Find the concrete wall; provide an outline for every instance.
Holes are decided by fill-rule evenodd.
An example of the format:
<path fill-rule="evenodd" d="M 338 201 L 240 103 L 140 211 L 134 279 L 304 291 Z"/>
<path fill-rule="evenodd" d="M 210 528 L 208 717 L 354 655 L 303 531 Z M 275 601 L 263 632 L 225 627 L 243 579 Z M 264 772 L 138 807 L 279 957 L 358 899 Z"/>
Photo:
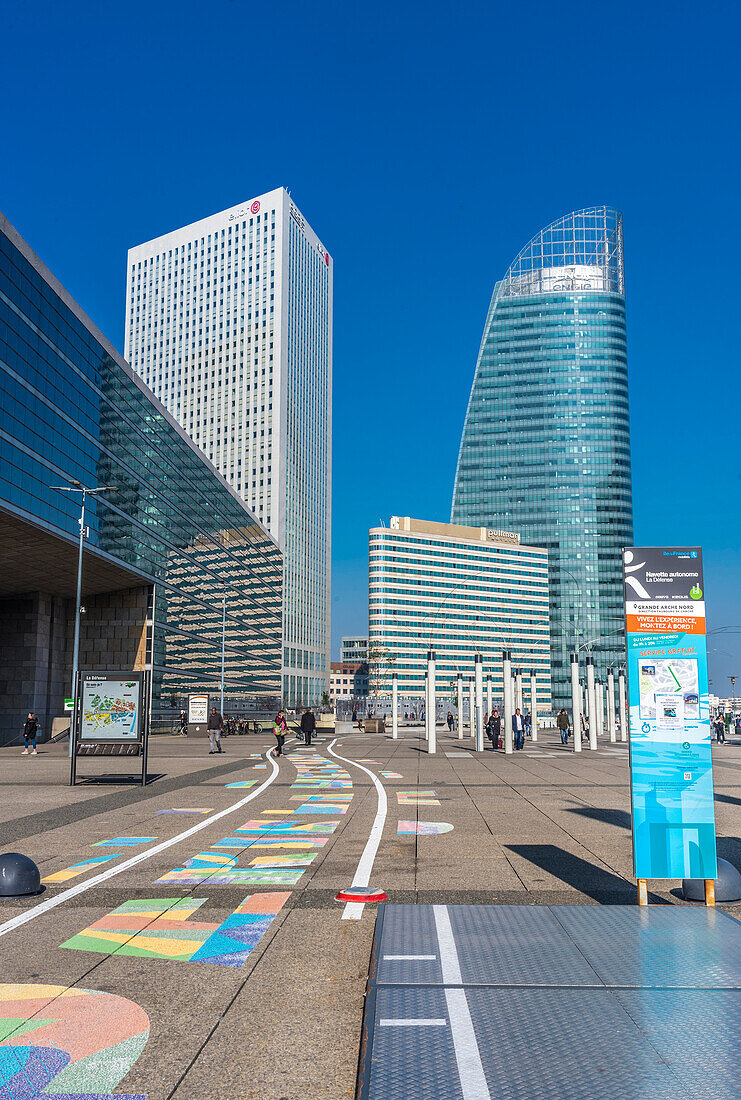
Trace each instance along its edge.
<path fill-rule="evenodd" d="M 22 743 L 21 732 L 28 711 L 36 712 L 45 739 L 51 732 L 53 719 L 62 715 L 64 698 L 70 694 L 74 627 L 74 601 L 42 592 L 0 598 L 0 744 Z M 84 598 L 80 637 L 80 668 L 104 671 L 144 669 L 146 661 L 146 622 L 148 585 Z"/>

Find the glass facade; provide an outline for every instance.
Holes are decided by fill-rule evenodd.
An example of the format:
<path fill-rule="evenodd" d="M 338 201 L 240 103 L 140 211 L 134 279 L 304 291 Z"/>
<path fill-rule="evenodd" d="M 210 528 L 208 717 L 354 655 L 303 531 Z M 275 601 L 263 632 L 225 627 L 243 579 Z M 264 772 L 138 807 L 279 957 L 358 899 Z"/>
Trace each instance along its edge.
<path fill-rule="evenodd" d="M 554 706 L 570 704 L 570 653 L 577 646 L 592 650 L 598 677 L 610 666 L 624 663 L 621 549 L 633 541 L 622 216 L 606 206 L 576 211 L 548 226 L 529 242 L 494 289 L 481 344 L 461 440 L 451 512 L 452 522 L 515 529 L 528 542 L 548 548 L 551 613 L 551 664 Z"/>
<path fill-rule="evenodd" d="M 490 540 L 487 531 L 393 516 L 390 528 L 371 528 L 369 538 L 369 640 L 371 649 L 388 650 L 394 661 L 382 670 L 381 691 L 389 692 L 391 671 L 396 671 L 400 696 L 424 698 L 427 649 L 436 651 L 438 691 L 450 697 L 458 671 L 467 679 L 474 674 L 474 655 L 482 654 L 484 676 L 491 675 L 495 701 L 503 698 L 502 651 L 512 650 L 513 666 L 536 672 L 539 696 L 544 706 L 551 701 L 547 550 Z"/>
<path fill-rule="evenodd" d="M 87 501 L 88 557 L 127 568 L 133 585 L 150 586 L 147 646 L 153 679 L 153 729 L 169 724 L 185 693 L 195 691 L 219 695 L 223 633 L 225 640 L 225 710 L 273 707 L 281 692 L 282 557 L 274 540 L 48 272 L 4 219 L 0 221 L 0 510 L 68 543 L 79 536 L 79 496 L 50 488 L 76 479 L 85 486 L 112 485 L 117 491 Z"/>

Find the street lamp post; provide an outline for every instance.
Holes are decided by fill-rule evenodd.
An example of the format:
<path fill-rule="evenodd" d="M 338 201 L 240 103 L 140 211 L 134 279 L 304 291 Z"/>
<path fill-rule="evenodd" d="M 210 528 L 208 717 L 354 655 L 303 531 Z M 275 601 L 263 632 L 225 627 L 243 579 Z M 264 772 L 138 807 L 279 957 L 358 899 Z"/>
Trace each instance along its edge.
<path fill-rule="evenodd" d="M 82 583 L 83 549 L 85 534 L 85 511 L 87 494 L 93 496 L 99 493 L 115 491 L 117 486 L 100 486 L 90 489 L 85 487 L 75 479 L 71 479 L 71 484 L 67 486 L 51 486 L 50 488 L 56 491 L 81 494 L 80 524 L 78 551 L 75 623 L 74 631 L 72 681 L 70 696 L 73 700 L 73 709 L 71 713 L 69 745 L 69 756 L 72 758 L 77 730 L 77 682 L 79 667 L 79 648 Z"/>
<path fill-rule="evenodd" d="M 220 697 L 220 712 L 223 722 L 224 710 L 224 689 L 225 667 L 225 636 L 226 614 L 226 591 L 224 590 L 222 594 L 222 634 L 221 657 L 221 674 Z"/>

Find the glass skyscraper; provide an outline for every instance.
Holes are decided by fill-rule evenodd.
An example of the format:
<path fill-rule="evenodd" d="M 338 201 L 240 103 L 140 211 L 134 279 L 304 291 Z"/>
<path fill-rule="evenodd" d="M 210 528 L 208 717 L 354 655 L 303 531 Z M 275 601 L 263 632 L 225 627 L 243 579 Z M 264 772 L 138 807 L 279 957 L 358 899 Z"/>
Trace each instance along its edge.
<path fill-rule="evenodd" d="M 576 646 L 593 655 L 598 677 L 624 660 L 621 548 L 633 542 L 622 217 L 618 211 L 602 205 L 573 212 L 544 228 L 520 252 L 501 281 L 495 285 L 481 343 L 460 446 L 451 513 L 451 522 L 518 530 L 525 542 L 548 548 L 551 619 L 551 667 L 554 705 L 570 704 L 570 653 Z"/>

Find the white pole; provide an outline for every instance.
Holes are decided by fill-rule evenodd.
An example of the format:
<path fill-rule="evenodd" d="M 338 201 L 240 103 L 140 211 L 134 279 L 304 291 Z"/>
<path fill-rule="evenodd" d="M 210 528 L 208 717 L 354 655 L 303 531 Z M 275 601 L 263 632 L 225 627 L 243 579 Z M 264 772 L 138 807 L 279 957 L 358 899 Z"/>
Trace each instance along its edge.
<path fill-rule="evenodd" d="M 223 721 L 224 709 L 224 688 L 225 666 L 225 640 L 226 618 L 226 596 L 225 591 L 222 594 L 222 635 L 221 658 L 221 676 L 220 699 L 220 711 Z"/>
<path fill-rule="evenodd" d="M 475 737 L 475 694 L 474 677 L 470 675 L 469 680 L 469 733 L 472 739 Z"/>
<path fill-rule="evenodd" d="M 436 698 L 435 675 L 435 651 L 428 651 L 428 672 L 429 710 L 429 722 L 428 753 L 432 754 L 436 754 Z"/>
<path fill-rule="evenodd" d="M 426 671 L 425 676 L 424 698 L 425 702 L 425 739 L 429 740 L 429 681 L 428 674 Z"/>
<path fill-rule="evenodd" d="M 537 694 L 536 671 L 537 670 L 531 669 L 530 676 L 531 723 L 532 741 L 537 743 L 538 735 L 537 712 Z"/>
<path fill-rule="evenodd" d="M 574 742 L 573 748 L 575 752 L 581 752 L 581 725 L 580 720 L 581 704 L 580 695 L 579 672 L 578 653 L 571 653 L 571 681 L 573 734 Z"/>
<path fill-rule="evenodd" d="M 504 720 L 504 748 L 505 754 L 512 754 L 513 750 L 512 721 L 513 708 L 512 705 L 513 699 L 512 698 L 511 653 L 507 650 L 503 651 Z"/>
<path fill-rule="evenodd" d="M 492 679 L 491 674 L 487 674 L 487 713 L 490 718 L 492 711 Z"/>
<path fill-rule="evenodd" d="M 457 699 L 458 721 L 458 739 L 462 740 L 464 736 L 463 729 L 463 680 L 462 675 L 459 671 L 457 674 Z"/>
<path fill-rule="evenodd" d="M 398 674 L 395 672 L 392 673 L 392 739 L 398 739 Z"/>
<path fill-rule="evenodd" d="M 597 747 L 596 708 L 594 670 L 593 660 L 591 656 L 586 657 L 587 667 L 587 698 L 589 729 L 589 744 L 590 750 L 596 750 Z"/>
<path fill-rule="evenodd" d="M 604 686 L 602 680 L 598 678 L 595 682 L 595 696 L 596 702 L 597 732 L 598 738 L 604 737 Z"/>
<path fill-rule="evenodd" d="M 618 674 L 619 705 L 621 742 L 625 742 L 628 736 L 625 680 L 625 670 L 620 668 Z"/>
<path fill-rule="evenodd" d="M 519 708 L 522 714 L 523 709 L 523 689 L 522 670 L 518 668 L 515 674 L 515 708 Z"/>
<path fill-rule="evenodd" d="M 477 653 L 475 656 L 475 663 L 474 667 L 475 677 L 475 685 L 476 719 L 475 727 L 476 735 L 476 751 L 483 751 L 484 747 L 483 716 L 483 672 L 482 655 Z"/>
<path fill-rule="evenodd" d="M 610 742 L 616 743 L 615 712 L 614 676 L 612 668 L 608 669 L 607 684 L 607 722 Z"/>

